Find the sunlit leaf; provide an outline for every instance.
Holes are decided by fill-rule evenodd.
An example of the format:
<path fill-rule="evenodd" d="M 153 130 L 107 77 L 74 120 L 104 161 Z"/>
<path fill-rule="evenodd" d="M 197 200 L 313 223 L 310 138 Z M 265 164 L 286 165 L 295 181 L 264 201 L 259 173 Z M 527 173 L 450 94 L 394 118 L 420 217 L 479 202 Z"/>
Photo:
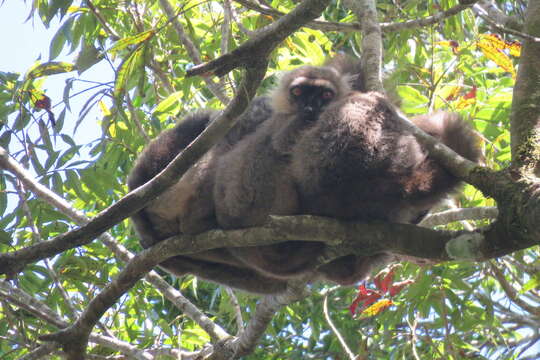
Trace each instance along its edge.
<path fill-rule="evenodd" d="M 114 97 L 119 101 L 121 96 L 122 96 L 126 89 L 127 82 L 130 78 L 138 65 L 142 59 L 143 55 L 143 47 L 139 47 L 134 51 L 133 51 L 129 57 L 123 62 L 118 71 L 115 83 L 114 93 Z"/>
<path fill-rule="evenodd" d="M 35 79 L 41 77 L 46 76 L 63 73 L 74 71 L 75 69 L 74 65 L 70 63 L 64 62 L 56 62 L 52 61 L 45 63 L 39 63 L 28 71 L 26 75 L 26 79 Z"/>
<path fill-rule="evenodd" d="M 385 310 L 393 304 L 392 300 L 386 299 L 381 299 L 383 300 L 378 301 L 362 311 L 362 314 L 369 316 L 374 316 L 380 313 Z"/>
<path fill-rule="evenodd" d="M 481 49 L 485 56 L 496 63 L 500 67 L 506 71 L 511 73 L 514 78 L 516 75 L 512 60 L 502 51 L 505 47 L 505 43 L 497 37 L 493 36 L 484 36 L 477 42 L 477 46 Z"/>
<path fill-rule="evenodd" d="M 148 40 L 155 35 L 155 30 L 148 30 L 132 36 L 124 38 L 116 42 L 112 47 L 107 50 L 112 53 L 117 52 L 126 48 L 131 45 L 136 45 Z"/>

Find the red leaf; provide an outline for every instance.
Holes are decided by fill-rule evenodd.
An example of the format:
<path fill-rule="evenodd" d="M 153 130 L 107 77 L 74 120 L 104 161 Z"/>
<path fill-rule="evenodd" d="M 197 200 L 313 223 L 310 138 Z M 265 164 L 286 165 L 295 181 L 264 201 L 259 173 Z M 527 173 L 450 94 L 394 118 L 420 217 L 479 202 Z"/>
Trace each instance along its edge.
<path fill-rule="evenodd" d="M 410 279 L 411 280 L 407 280 L 400 282 L 395 283 L 390 287 L 389 292 L 390 296 L 392 297 L 396 295 L 405 287 L 414 282 L 414 280 Z"/>
<path fill-rule="evenodd" d="M 463 99 L 469 99 L 476 98 L 476 93 L 477 89 L 476 85 L 473 85 L 472 89 L 467 93 L 464 96 L 463 94 Z"/>
<path fill-rule="evenodd" d="M 358 288 L 358 292 L 357 296 L 354 300 L 349 307 L 350 312 L 354 315 L 359 304 L 363 301 L 362 308 L 368 306 L 382 296 L 380 294 L 372 290 L 366 288 L 364 284 L 360 284 Z"/>
<path fill-rule="evenodd" d="M 50 110 L 51 106 L 51 99 L 45 95 L 42 95 L 39 99 L 35 101 L 34 106 L 37 108 L 41 109 Z"/>

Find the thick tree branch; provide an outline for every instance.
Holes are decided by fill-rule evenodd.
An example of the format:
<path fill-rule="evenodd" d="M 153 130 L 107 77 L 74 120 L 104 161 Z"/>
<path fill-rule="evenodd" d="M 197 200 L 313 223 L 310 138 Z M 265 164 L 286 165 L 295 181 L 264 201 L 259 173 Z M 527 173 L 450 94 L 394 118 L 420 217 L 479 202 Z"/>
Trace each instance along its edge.
<path fill-rule="evenodd" d="M 485 236 L 489 238 L 489 242 L 481 241 L 482 253 L 492 257 L 504 255 L 514 250 L 526 248 L 540 243 L 540 229 L 537 225 L 540 214 L 540 183 L 537 178 L 524 178 L 514 169 L 509 169 L 497 172 L 480 166 L 462 157 L 418 128 L 401 114 L 396 111 L 396 117 L 400 119 L 406 130 L 411 132 L 426 149 L 433 158 L 444 166 L 457 177 L 473 185 L 483 192 L 485 196 L 493 197 L 497 201 L 499 213 L 497 221 L 486 231 Z M 532 150 L 539 152 L 538 141 L 533 140 Z M 477 250 L 469 249 L 475 254 Z M 474 259 L 478 255 L 471 255 Z"/>
<path fill-rule="evenodd" d="M 127 264 L 126 268 L 93 299 L 78 320 L 70 327 L 58 333 L 42 337 L 48 341 L 57 341 L 62 343 L 69 354 L 78 354 L 84 351 L 87 339 L 93 327 L 103 314 L 110 307 L 146 273 L 157 264 L 172 256 L 195 253 L 214 248 L 273 244 L 283 241 L 323 241 L 330 244 L 320 260 L 321 264 L 345 255 L 352 254 L 367 256 L 383 252 L 389 252 L 409 258 L 429 259 L 436 262 L 455 259 L 485 260 L 494 254 L 485 251 L 490 249 L 490 240 L 483 232 L 459 232 L 437 231 L 406 224 L 362 224 L 341 222 L 331 219 L 308 216 L 274 217 L 263 227 L 228 231 L 215 230 L 194 236 L 185 235 L 169 238 L 138 254 Z M 286 294 L 266 299 L 262 318 L 252 318 L 252 321 L 265 323 L 270 310 L 274 311 L 294 295 Z M 261 325 L 255 325 L 257 330 L 250 330 L 249 323 L 243 336 L 262 333 Z M 70 360 L 78 359 L 73 356 Z"/>
<path fill-rule="evenodd" d="M 513 162 L 515 166 L 523 167 L 531 175 L 540 162 L 540 92 L 538 88 L 540 81 L 540 43 L 527 39 L 523 43 L 516 83 L 514 88 L 511 118 L 511 141 Z M 526 13 L 524 32 L 533 36 L 540 37 L 540 3 L 536 1 L 530 1 Z"/>
<path fill-rule="evenodd" d="M 261 58 L 267 59 L 270 53 L 284 40 L 291 34 L 303 26 L 309 21 L 318 17 L 329 4 L 330 0 L 304 0 L 292 11 L 266 27 L 259 30 L 256 35 L 231 52 L 223 55 L 216 59 L 204 64 L 196 66 L 187 71 L 187 76 L 191 76 L 212 73 L 218 76 L 222 76 L 234 69 L 241 66 L 248 66 L 254 61 L 260 61 Z"/>

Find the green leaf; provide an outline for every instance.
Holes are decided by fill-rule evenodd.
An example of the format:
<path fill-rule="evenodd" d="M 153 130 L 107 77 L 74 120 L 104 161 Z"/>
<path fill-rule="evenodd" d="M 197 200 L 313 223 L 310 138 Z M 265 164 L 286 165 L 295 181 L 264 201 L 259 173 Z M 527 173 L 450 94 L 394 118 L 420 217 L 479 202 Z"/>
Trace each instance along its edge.
<path fill-rule="evenodd" d="M 533 289 L 537 289 L 540 288 L 540 274 L 535 274 L 531 279 L 524 284 L 520 292 L 522 294 L 527 292 Z"/>
<path fill-rule="evenodd" d="M 0 230 L 0 243 L 6 245 L 10 245 L 12 241 L 12 239 L 11 234 L 3 230 Z"/>
<path fill-rule="evenodd" d="M 51 61 L 58 57 L 64 48 L 67 41 L 71 39 L 71 27 L 74 19 L 70 18 L 61 26 L 55 34 L 50 44 L 49 51 L 49 61 Z"/>
<path fill-rule="evenodd" d="M 176 91 L 171 94 L 158 104 L 154 110 L 152 115 L 156 116 L 162 113 L 177 113 L 177 109 L 179 106 L 183 96 L 184 92 L 182 91 Z"/>
<path fill-rule="evenodd" d="M 121 103 L 121 99 L 126 89 L 128 79 L 130 79 L 135 70 L 143 58 L 143 47 L 138 47 L 121 65 L 118 71 L 115 83 L 114 93 L 114 97 L 118 103 Z"/>
<path fill-rule="evenodd" d="M 52 61 L 45 63 L 39 63 L 31 69 L 27 73 L 25 77 L 28 79 L 34 79 L 46 76 L 63 73 L 74 71 L 75 69 L 74 65 L 70 63 L 64 62 L 56 62 Z"/>
<path fill-rule="evenodd" d="M 397 86 L 397 92 L 403 103 L 402 110 L 407 113 L 417 114 L 418 113 L 425 113 L 426 108 L 429 103 L 429 99 L 414 88 L 410 86 Z"/>
<path fill-rule="evenodd" d="M 83 42 L 82 48 L 77 57 L 75 63 L 76 67 L 78 70 L 79 74 L 83 73 L 83 72 L 99 62 L 103 59 L 103 54 L 92 44 L 88 44 L 85 42 Z"/>
<path fill-rule="evenodd" d="M 108 52 L 114 53 L 124 49 L 131 45 L 136 45 L 146 41 L 153 37 L 155 34 L 155 30 L 149 30 L 140 33 L 136 35 L 124 38 L 116 42 L 112 47 L 108 49 Z"/>

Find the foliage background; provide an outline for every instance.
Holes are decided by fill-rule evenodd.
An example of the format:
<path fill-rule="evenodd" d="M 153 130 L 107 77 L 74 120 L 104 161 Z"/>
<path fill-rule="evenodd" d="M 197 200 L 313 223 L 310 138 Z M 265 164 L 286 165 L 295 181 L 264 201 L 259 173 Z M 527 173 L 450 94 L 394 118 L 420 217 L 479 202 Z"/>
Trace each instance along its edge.
<path fill-rule="evenodd" d="M 145 143 L 194 109 L 224 107 L 202 77 L 184 78 L 185 71 L 198 61 L 190 55 L 159 1 L 39 1 L 33 1 L 29 19 L 55 27 L 48 58 L 39 59 L 24 75 L 0 71 L 0 144 L 41 182 L 90 217 L 126 195 L 125 177 Z M 480 263 L 449 263 L 421 268 L 404 262 L 397 272 L 398 280 L 413 279 L 413 283 L 394 299 L 394 305 L 374 317 L 353 317 L 348 309 L 356 295 L 355 289 L 318 284 L 313 286 L 313 296 L 284 308 L 273 320 L 256 351 L 247 359 L 338 359 L 346 356 L 324 316 L 323 299 L 328 296 L 330 316 L 354 354 L 361 359 L 535 359 L 539 357 L 540 297 L 538 290 L 538 246 L 497 260 Z M 495 170 L 507 166 L 510 160 L 509 118 L 514 80 L 512 73 L 487 57 L 477 45 L 482 36 L 493 31 L 469 9 L 434 25 L 384 33 L 386 85 L 401 98 L 401 109 L 408 114 L 420 114 L 441 108 L 460 112 L 481 135 L 486 164 Z M 99 240 L 25 268 L 12 285 L 28 294 L 67 321 L 73 320 L 123 266 Z M 144 348 L 159 347 L 198 350 L 210 340 L 207 334 L 145 281 L 141 281 L 101 320 L 99 331 Z M 75 226 L 70 218 L 22 186 L 12 174 L 3 171 L 0 181 L 0 252 L 6 252 L 49 239 Z M 202 61 L 213 59 L 245 42 L 252 32 L 274 20 L 232 1 L 235 20 L 226 22 L 223 2 L 188 1 L 175 4 L 186 36 L 195 44 Z M 267 76 L 259 93 L 265 93 L 275 81 L 277 73 L 306 63 L 321 64 L 327 56 L 340 51 L 359 54 L 359 32 L 333 32 L 304 28 L 287 39 L 272 55 Z M 0 287 L 0 354 L 3 359 L 18 359 L 38 345 L 38 336 L 57 330 L 57 326 L 13 302 Z M 220 287 L 189 277 L 178 279 L 162 274 L 207 315 L 233 334 L 237 329 L 234 302 L 236 296 L 245 319 L 252 315 L 257 298 L 236 291 L 235 297 Z M 36 72 L 45 68 L 42 64 L 57 60 L 63 52 L 62 60 L 75 65 L 77 71 L 70 72 L 59 97 L 51 98 L 57 125 L 53 127 L 44 111 L 34 108 L 35 98 L 53 92 Z M 425 17 L 457 5 L 456 1 L 384 1 L 377 2 L 381 23 Z M 132 227 L 127 219 L 113 228 L 110 235 L 133 252 L 141 250 Z M 460 198 L 448 206 L 461 207 L 496 205 L 469 185 Z M 352 22 L 356 19 L 338 0 L 324 12 L 324 21 Z M 234 71 L 215 85 L 224 95 L 232 96 L 239 74 Z M 521 18 L 524 6 L 520 0 L 498 3 L 507 14 Z M 115 349 L 95 344 L 89 353 L 105 357 L 116 353 Z M 272 1 L 272 7 L 287 14 L 295 5 L 294 1 Z M 451 229 L 483 225 L 485 221 L 448 224 Z M 80 142 L 78 134 L 97 134 L 95 139 Z M 473 89 L 477 89 L 472 101 L 464 102 Z M 83 105 L 79 111 L 72 111 L 75 101 Z M 520 39 L 502 34 L 507 41 Z M 517 64 L 518 58 L 510 56 L 511 64 Z M 448 41 L 458 42 L 458 51 Z M 96 75 L 96 66 L 104 71 Z"/>

